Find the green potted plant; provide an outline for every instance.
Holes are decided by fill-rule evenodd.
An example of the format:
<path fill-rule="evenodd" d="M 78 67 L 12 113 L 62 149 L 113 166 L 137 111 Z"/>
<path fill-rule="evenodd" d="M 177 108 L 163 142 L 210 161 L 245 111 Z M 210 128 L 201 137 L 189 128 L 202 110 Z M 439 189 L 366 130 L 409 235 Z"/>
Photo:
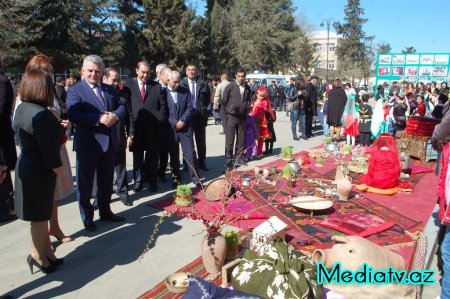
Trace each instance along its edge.
<path fill-rule="evenodd" d="M 330 136 L 326 137 L 323 139 L 323 143 L 325 146 L 330 143 L 333 142 L 332 137 L 328 137 Z"/>
<path fill-rule="evenodd" d="M 349 144 L 345 144 L 344 146 L 343 144 L 342 151 L 344 154 L 348 154 L 352 153 L 352 146 Z"/>
<path fill-rule="evenodd" d="M 239 238 L 235 231 L 227 231 L 224 236 L 226 241 L 227 249 L 226 259 L 235 259 L 238 257 L 239 249 L 238 244 L 239 246 Z"/>
<path fill-rule="evenodd" d="M 187 185 L 185 185 L 181 184 L 177 186 L 175 200 L 175 204 L 179 206 L 188 206 L 192 205 L 192 192 L 191 188 Z"/>
<path fill-rule="evenodd" d="M 316 159 L 315 166 L 318 167 L 324 167 L 324 159 L 322 155 L 320 154 L 319 154 Z"/>
<path fill-rule="evenodd" d="M 292 158 L 292 147 L 288 146 L 284 146 L 286 147 L 282 147 L 281 151 L 283 159 L 286 160 L 291 160 Z"/>
<path fill-rule="evenodd" d="M 288 164 L 283 168 L 282 173 L 282 177 L 287 180 L 288 184 L 288 187 L 294 187 L 295 185 L 296 173 L 294 169 Z"/>

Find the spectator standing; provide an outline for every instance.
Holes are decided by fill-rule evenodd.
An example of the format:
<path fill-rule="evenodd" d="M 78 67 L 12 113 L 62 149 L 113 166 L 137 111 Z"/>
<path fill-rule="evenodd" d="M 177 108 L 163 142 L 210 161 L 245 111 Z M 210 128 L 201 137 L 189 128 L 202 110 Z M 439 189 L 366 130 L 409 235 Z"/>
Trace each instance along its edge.
<path fill-rule="evenodd" d="M 363 146 L 370 146 L 370 134 L 371 118 L 373 113 L 372 108 L 368 103 L 369 98 L 369 94 L 362 94 L 361 98 L 362 102 L 359 107 L 359 111 L 360 117 L 359 122 L 360 140 L 360 144 Z"/>
<path fill-rule="evenodd" d="M 342 122 L 342 118 L 347 101 L 347 97 L 342 87 L 342 82 L 337 78 L 334 82 L 333 87 L 330 91 L 328 95 L 327 114 L 327 123 L 329 127 L 330 135 L 335 140 L 339 141 Z"/>
<path fill-rule="evenodd" d="M 305 98 L 305 129 L 306 137 L 309 138 L 313 137 L 312 130 L 313 117 L 317 115 L 317 95 L 318 97 L 316 86 L 318 78 L 317 76 L 311 76 L 310 82 L 306 85 L 305 90 L 306 91 Z"/>
<path fill-rule="evenodd" d="M 1 170 L 0 197 L 0 222 L 9 221 L 17 218 L 13 213 L 14 209 L 13 192 L 13 185 L 11 175 L 11 171 L 14 170 L 16 164 L 17 158 L 16 148 L 14 138 L 14 133 L 12 128 L 11 119 L 12 108 L 14 100 L 14 94 L 12 85 L 8 78 L 4 73 L 0 71 L 0 166 Z"/>
<path fill-rule="evenodd" d="M 187 79 L 185 79 L 180 82 L 180 86 L 188 89 L 191 93 L 191 99 L 194 110 L 192 118 L 192 122 L 196 147 L 198 156 L 197 158 L 198 168 L 205 171 L 210 171 L 205 162 L 206 158 L 206 128 L 209 115 L 208 108 L 210 101 L 210 92 L 207 83 L 198 78 L 198 71 L 195 65 L 190 64 L 186 68 L 186 73 Z"/>
<path fill-rule="evenodd" d="M 247 114 L 251 99 L 250 97 L 251 91 L 249 86 L 245 83 L 246 71 L 242 68 L 240 68 L 236 71 L 235 80 L 226 86 L 222 98 L 222 104 L 227 114 L 226 137 L 225 147 L 226 165 L 225 171 L 230 171 L 233 167 L 232 163 L 235 138 L 236 136 L 236 157 L 240 157 L 243 153 L 245 142 L 245 130 Z"/>
<path fill-rule="evenodd" d="M 225 108 L 222 104 L 222 102 L 223 92 L 225 88 L 230 82 L 229 80 L 228 82 L 228 73 L 226 72 L 222 72 L 221 77 L 221 81 L 217 86 L 214 95 L 213 110 L 215 111 L 219 111 L 220 116 L 223 129 L 223 132 L 219 133 L 224 135 L 226 131 L 227 118 L 227 114 L 225 110 Z"/>
<path fill-rule="evenodd" d="M 61 76 L 57 76 L 55 81 L 56 81 L 55 87 L 56 97 L 58 101 L 58 103 L 61 109 L 61 119 L 66 120 L 67 118 L 67 110 L 66 106 L 67 92 L 65 88 L 65 78 Z"/>
<path fill-rule="evenodd" d="M 126 148 L 132 144 L 133 129 L 131 125 L 129 110 L 130 112 L 130 90 L 125 86 L 120 90 L 118 86 L 119 80 L 119 74 L 117 70 L 113 68 L 106 68 L 104 72 L 103 83 L 112 86 L 116 92 L 120 102 L 125 108 L 125 117 L 118 120 L 117 124 L 112 128 L 117 131 L 118 143 L 118 147 L 115 152 L 114 157 L 114 167 L 116 176 L 114 182 L 115 192 L 119 197 L 121 202 L 126 206 L 133 206 L 133 201 L 129 198 L 128 191 L 128 184 L 126 168 Z"/>
<path fill-rule="evenodd" d="M 159 152 L 161 145 L 162 126 L 167 113 L 167 106 L 166 95 L 163 91 L 161 85 L 153 80 L 149 80 L 150 68 L 147 62 L 142 61 L 137 64 L 136 71 L 137 78 L 133 80 L 130 86 L 131 120 L 134 131 L 131 136 L 132 142 L 129 150 L 133 152 L 133 161 L 134 191 L 138 192 L 143 189 L 145 180 L 149 183 L 151 192 L 157 192 L 157 179 Z"/>
<path fill-rule="evenodd" d="M 114 172 L 114 151 L 118 149 L 118 142 L 117 131 L 112 128 L 120 118 L 125 117 L 125 108 L 119 101 L 113 88 L 100 82 L 104 67 L 103 61 L 98 55 L 88 55 L 83 59 L 82 74 L 83 81 L 70 87 L 68 91 L 67 102 L 68 116 L 72 123 L 78 125 L 75 133 L 74 148 L 76 152 L 77 165 L 76 169 L 77 175 L 77 193 L 82 221 L 86 230 L 95 232 L 96 226 L 93 221 L 94 209 L 90 201 L 92 194 L 95 174 L 97 176 L 97 201 L 101 221 L 123 222 L 124 218 L 116 215 L 112 212 L 110 206 Z"/>
<path fill-rule="evenodd" d="M 278 99 L 278 89 L 275 81 L 271 81 L 271 83 L 268 88 L 269 94 L 269 98 L 273 108 L 275 110 L 277 109 Z"/>
<path fill-rule="evenodd" d="M 47 107 L 53 106 L 54 96 L 54 88 L 53 81 L 49 74 L 43 70 L 33 69 L 25 74 L 21 84 L 20 95 L 22 102 L 17 108 L 14 119 L 14 129 L 18 133 L 21 149 L 21 154 L 18 161 L 15 176 L 15 185 L 16 189 L 15 204 L 17 216 L 22 220 L 31 222 L 32 253 L 26 259 L 32 273 L 34 265 L 44 273 L 54 272 L 59 264 L 62 264 L 62 259 L 57 259 L 52 249 L 49 236 L 48 225 L 52 213 L 57 174 L 62 172 L 62 164 L 60 154 L 60 138 L 63 130 L 58 120 Z"/>

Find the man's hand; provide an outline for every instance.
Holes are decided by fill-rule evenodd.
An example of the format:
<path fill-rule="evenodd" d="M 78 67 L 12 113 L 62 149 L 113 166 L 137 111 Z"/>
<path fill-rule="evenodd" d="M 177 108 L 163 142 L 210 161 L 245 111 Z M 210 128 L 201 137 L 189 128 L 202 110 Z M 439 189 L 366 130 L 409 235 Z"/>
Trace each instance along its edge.
<path fill-rule="evenodd" d="M 114 113 L 106 111 L 102 116 L 101 115 L 99 122 L 103 124 L 108 128 L 112 127 L 117 121 L 118 119 L 116 115 Z"/>
<path fill-rule="evenodd" d="M 127 143 L 126 146 L 129 147 L 132 145 L 133 141 L 133 137 L 129 136 L 127 139 Z"/>
<path fill-rule="evenodd" d="M 0 165 L 0 185 L 6 177 L 6 174 L 7 166 L 3 165 Z"/>
<path fill-rule="evenodd" d="M 185 125 L 185 123 L 181 121 L 178 121 L 176 125 L 176 129 L 179 130 L 181 130 Z"/>

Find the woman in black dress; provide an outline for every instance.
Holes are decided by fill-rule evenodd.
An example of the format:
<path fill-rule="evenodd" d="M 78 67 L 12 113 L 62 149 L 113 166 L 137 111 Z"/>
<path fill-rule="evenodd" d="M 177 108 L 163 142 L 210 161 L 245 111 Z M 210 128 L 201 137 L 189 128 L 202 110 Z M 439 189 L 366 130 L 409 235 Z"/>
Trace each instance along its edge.
<path fill-rule="evenodd" d="M 22 104 L 17 108 L 14 119 L 14 128 L 19 138 L 21 153 L 16 165 L 15 182 L 16 191 L 15 196 L 15 207 L 17 216 L 23 220 L 31 222 L 32 253 L 26 258 L 32 273 L 34 265 L 43 272 L 48 273 L 56 270 L 57 265 L 62 264 L 63 260 L 56 258 L 52 249 L 48 232 L 48 221 L 52 215 L 53 201 L 57 173 L 62 172 L 59 140 L 62 129 L 57 119 L 47 107 L 53 106 L 54 92 L 53 82 L 49 74 L 42 70 L 32 70 L 25 73 L 21 86 L 20 93 Z"/>
<path fill-rule="evenodd" d="M 334 139 L 334 135 L 336 134 L 336 140 L 339 141 L 342 122 L 342 118 L 347 100 L 346 94 L 342 87 L 342 83 L 340 79 L 336 79 L 333 83 L 333 87 L 330 91 L 328 95 L 327 116 L 327 123 L 329 127 L 330 137 Z"/>

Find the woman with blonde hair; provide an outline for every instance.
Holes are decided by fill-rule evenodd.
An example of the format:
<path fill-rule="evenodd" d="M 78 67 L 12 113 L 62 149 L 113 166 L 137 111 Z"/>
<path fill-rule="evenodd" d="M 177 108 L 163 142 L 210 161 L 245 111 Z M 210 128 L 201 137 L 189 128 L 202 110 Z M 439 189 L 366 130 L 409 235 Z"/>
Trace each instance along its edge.
<path fill-rule="evenodd" d="M 60 144 L 59 140 L 63 130 L 58 120 L 47 107 L 52 105 L 54 96 L 54 87 L 50 74 L 42 70 L 31 70 L 26 72 L 21 83 L 20 96 L 22 102 L 17 108 L 14 119 L 14 129 L 18 135 L 21 151 L 16 167 L 15 180 L 15 210 L 18 217 L 23 220 L 31 222 L 31 237 L 33 246 L 31 254 L 26 259 L 32 273 L 34 265 L 43 272 L 48 273 L 54 272 L 58 266 L 63 263 L 63 259 L 57 259 L 52 248 L 48 232 L 48 221 L 52 217 L 53 203 L 57 175 L 62 173 L 63 169 L 60 154 Z"/>

